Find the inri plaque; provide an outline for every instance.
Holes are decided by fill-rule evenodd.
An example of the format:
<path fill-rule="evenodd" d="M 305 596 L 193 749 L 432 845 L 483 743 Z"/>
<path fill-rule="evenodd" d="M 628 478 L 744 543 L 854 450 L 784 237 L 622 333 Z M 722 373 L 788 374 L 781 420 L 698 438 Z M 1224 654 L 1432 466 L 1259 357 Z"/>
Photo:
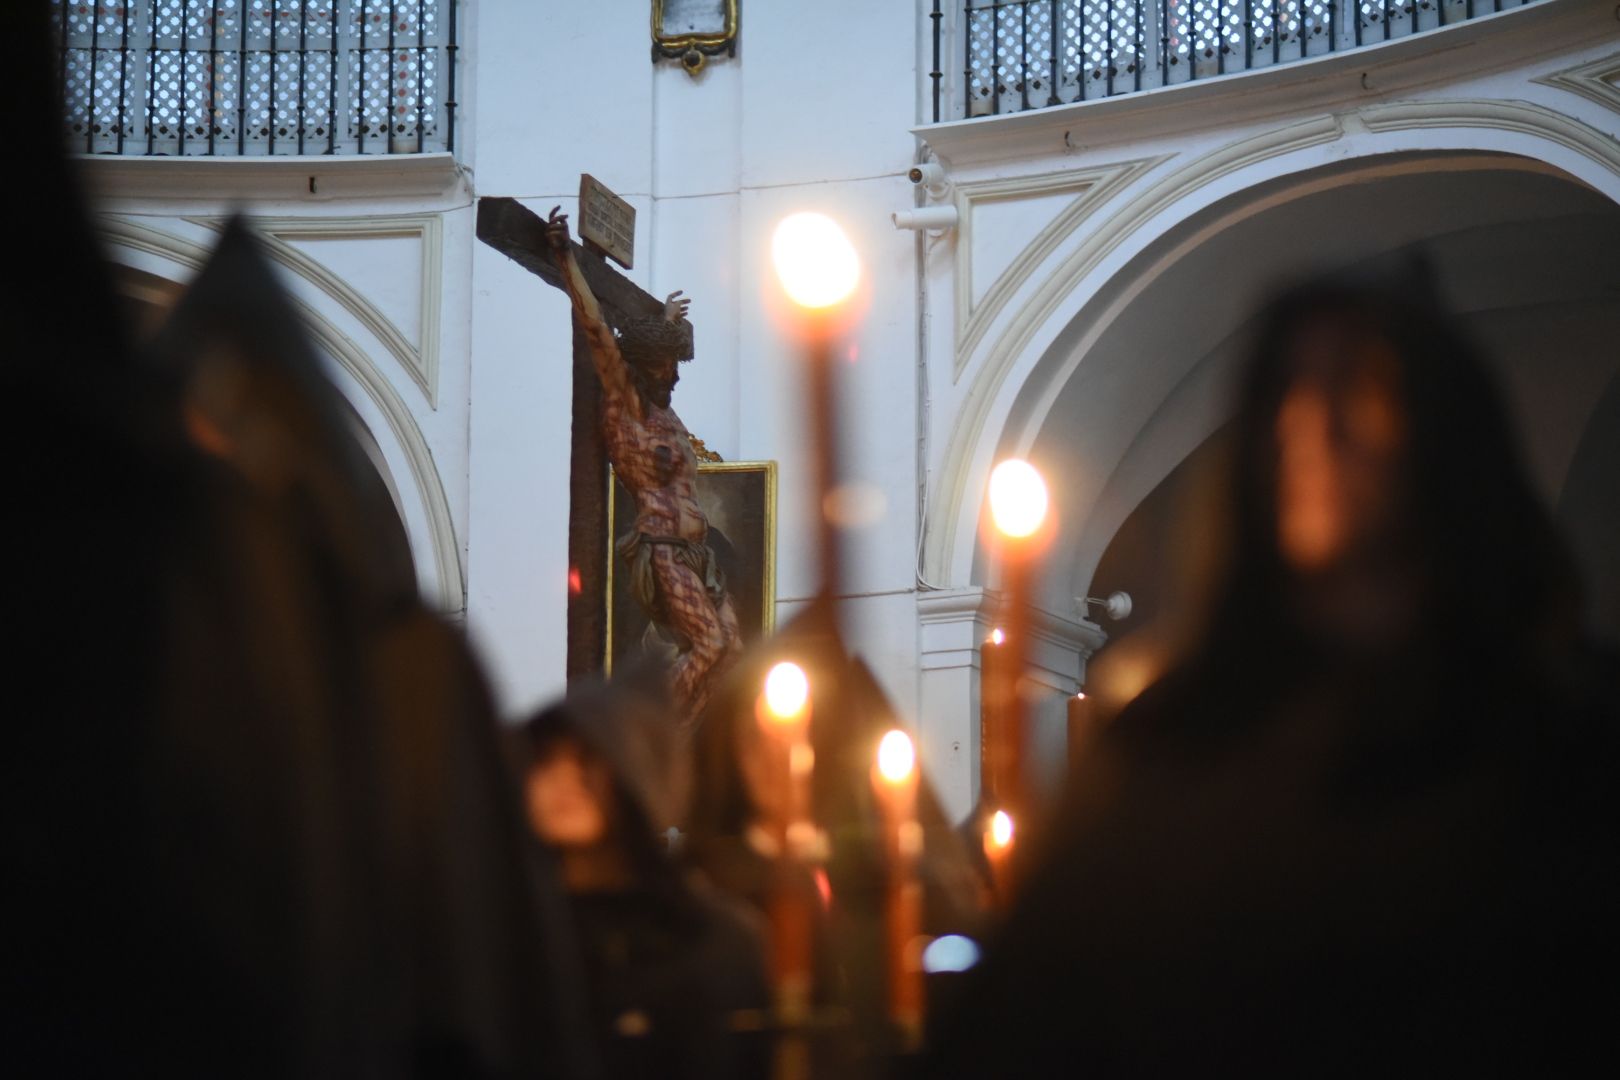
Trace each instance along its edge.
<path fill-rule="evenodd" d="M 580 186 L 578 232 L 581 239 L 586 245 L 628 269 L 632 267 L 634 241 L 635 209 L 589 174 L 582 174 Z"/>

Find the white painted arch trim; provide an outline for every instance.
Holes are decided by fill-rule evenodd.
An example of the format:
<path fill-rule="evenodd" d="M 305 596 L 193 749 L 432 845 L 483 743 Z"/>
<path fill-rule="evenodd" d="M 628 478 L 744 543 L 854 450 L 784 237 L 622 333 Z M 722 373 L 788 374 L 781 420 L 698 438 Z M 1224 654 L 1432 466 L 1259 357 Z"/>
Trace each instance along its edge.
<path fill-rule="evenodd" d="M 1415 151 L 1471 151 L 1516 155 L 1551 165 L 1620 203 L 1620 140 L 1550 108 L 1519 101 L 1439 100 L 1386 105 L 1310 118 L 1246 137 L 1185 163 L 1136 191 L 1057 265 L 1031 275 L 1006 305 L 1014 314 L 998 322 L 967 364 L 974 377 L 945 439 L 924 539 L 924 577 L 950 587 L 971 583 L 984 484 L 997 452 L 1027 453 L 1069 372 L 1035 376 L 1048 350 L 1116 272 L 1147 247 L 1217 201 L 1248 188 L 1338 162 Z M 1131 282 L 1102 310 L 1088 312 L 1087 326 L 1072 355 L 1080 358 L 1147 283 Z"/>
<path fill-rule="evenodd" d="M 956 350 L 952 381 L 961 379 L 974 348 L 1016 292 L 1061 243 L 1104 203 L 1146 172 L 1169 159 L 1169 154 L 1083 169 L 1066 170 L 1021 177 L 963 182 L 954 186 L 959 225 L 956 247 Z M 983 297 L 975 305 L 972 266 L 977 207 L 990 202 L 1034 198 L 1071 192 L 1075 197 L 1037 233 L 986 289 Z"/>
<path fill-rule="evenodd" d="M 404 401 L 368 354 L 326 317 L 302 298 L 290 297 L 319 350 L 334 361 L 333 380 L 370 430 L 396 478 L 409 476 L 411 483 L 399 485 L 403 514 L 422 588 L 440 609 L 454 614 L 465 608 L 465 579 L 449 503 L 429 446 Z M 181 284 L 205 264 L 210 249 L 170 233 L 119 217 L 101 217 L 98 226 L 112 256 Z"/>
<path fill-rule="evenodd" d="M 1559 88 L 1581 95 L 1612 111 L 1620 113 L 1620 51 L 1592 61 L 1559 71 L 1536 80 L 1542 84 Z"/>
<path fill-rule="evenodd" d="M 440 320 L 443 266 L 442 217 L 436 213 L 412 215 L 305 218 L 245 216 L 244 220 L 257 229 L 271 257 L 292 272 L 317 285 L 366 326 L 418 386 L 432 408 L 437 408 Z M 371 302 L 323 264 L 290 245 L 293 240 L 416 238 L 422 245 L 418 287 L 420 308 L 419 347 L 412 345 L 399 327 Z M 193 222 L 219 231 L 225 223 L 223 219 L 193 218 Z"/>

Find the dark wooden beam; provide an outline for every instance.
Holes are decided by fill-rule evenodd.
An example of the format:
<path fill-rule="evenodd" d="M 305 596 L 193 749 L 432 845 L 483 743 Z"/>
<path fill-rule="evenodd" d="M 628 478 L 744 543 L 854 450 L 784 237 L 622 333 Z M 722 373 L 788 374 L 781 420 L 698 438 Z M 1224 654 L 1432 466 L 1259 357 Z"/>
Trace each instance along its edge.
<path fill-rule="evenodd" d="M 551 260 L 545 234 L 546 220 L 515 199 L 507 197 L 485 197 L 478 200 L 476 234 L 479 239 L 512 259 L 556 288 L 565 289 L 562 277 Z M 613 268 L 599 255 L 575 241 L 573 247 L 577 264 L 610 323 L 616 324 L 626 316 L 654 316 L 662 313 L 663 304 Z"/>

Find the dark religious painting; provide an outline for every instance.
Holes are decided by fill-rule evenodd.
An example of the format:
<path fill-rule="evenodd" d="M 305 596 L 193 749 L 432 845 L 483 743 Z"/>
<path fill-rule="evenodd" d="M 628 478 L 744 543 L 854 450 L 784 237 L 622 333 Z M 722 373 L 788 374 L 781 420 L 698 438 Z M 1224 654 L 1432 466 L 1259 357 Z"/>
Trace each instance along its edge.
<path fill-rule="evenodd" d="M 774 626 L 776 462 L 700 462 L 697 495 L 709 526 L 708 543 L 725 578 L 726 587 L 738 617 L 744 648 L 768 635 Z M 633 529 L 637 514 L 632 496 L 610 471 L 609 529 L 606 670 L 647 657 L 673 659 L 680 646 L 670 629 L 653 623 L 630 589 L 625 561 L 614 549 Z"/>

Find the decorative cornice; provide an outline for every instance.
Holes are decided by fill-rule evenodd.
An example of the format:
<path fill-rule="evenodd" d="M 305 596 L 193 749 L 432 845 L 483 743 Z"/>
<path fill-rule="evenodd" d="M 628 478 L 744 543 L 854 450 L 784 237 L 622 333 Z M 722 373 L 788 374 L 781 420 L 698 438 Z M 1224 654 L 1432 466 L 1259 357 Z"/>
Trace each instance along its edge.
<path fill-rule="evenodd" d="M 198 157 L 98 155 L 74 155 L 87 186 L 102 199 L 277 200 L 318 203 L 340 198 L 433 197 L 445 195 L 464 182 L 465 172 L 450 152 L 419 154 L 327 156 Z"/>
<path fill-rule="evenodd" d="M 1536 79 L 1538 83 L 1563 89 L 1585 97 L 1613 111 L 1620 112 L 1620 53 L 1615 53 L 1604 57 Z"/>
<path fill-rule="evenodd" d="M 465 607 L 466 596 L 459 549 L 448 501 L 431 452 L 417 424 L 397 392 L 363 350 L 302 299 L 290 297 L 316 343 L 359 383 L 383 414 L 408 461 L 429 528 L 432 553 L 437 571 L 439 600 L 443 608 L 453 612 Z M 199 271 L 209 258 L 209 250 L 180 237 L 116 216 L 103 216 L 98 223 L 101 235 L 122 246 L 176 262 Z"/>
<path fill-rule="evenodd" d="M 1171 156 L 1163 155 L 1080 170 L 1067 170 L 1021 177 L 958 183 L 955 188 L 960 226 L 956 249 L 956 346 L 953 379 L 960 379 L 970 355 L 992 321 L 1035 270 L 1079 224 L 1110 197 Z M 989 202 L 1072 192 L 1077 197 L 1044 226 L 993 282 L 976 305 L 973 300 L 972 249 L 976 206 Z"/>
<path fill-rule="evenodd" d="M 1191 161 L 1152 185 L 1122 206 L 1057 267 L 1016 313 L 976 373 L 949 440 L 941 480 L 946 496 L 943 514 L 929 534 L 928 567 L 934 571 L 943 566 L 955 543 L 956 528 L 967 486 L 963 481 L 997 392 L 1010 369 L 1036 333 L 1071 290 L 1130 235 L 1164 209 L 1198 189 L 1257 162 L 1340 138 L 1342 131 L 1337 117 L 1323 115 L 1250 136 Z"/>
<path fill-rule="evenodd" d="M 436 409 L 439 362 L 439 335 L 442 280 L 442 220 L 438 214 L 307 218 L 249 216 L 244 219 L 258 229 L 272 258 L 323 290 L 364 324 L 397 360 L 423 392 L 430 406 Z M 420 274 L 420 347 L 413 346 L 392 320 L 348 283 L 316 259 L 290 245 L 295 240 L 376 239 L 386 238 L 417 238 L 422 243 Z M 216 218 L 187 218 L 194 223 L 218 230 L 225 222 Z"/>
<path fill-rule="evenodd" d="M 1365 108 L 1359 115 L 1369 131 L 1380 132 L 1417 128 L 1442 128 L 1451 127 L 1496 129 L 1531 135 L 1558 143 L 1587 157 L 1611 172 L 1620 175 L 1620 140 L 1552 109 L 1528 102 L 1479 99 L 1447 100 L 1407 102 Z"/>
<path fill-rule="evenodd" d="M 998 599 L 997 594 L 976 585 L 964 588 L 925 591 L 916 593 L 919 622 L 923 624 L 954 623 L 976 619 L 987 619 Z"/>

